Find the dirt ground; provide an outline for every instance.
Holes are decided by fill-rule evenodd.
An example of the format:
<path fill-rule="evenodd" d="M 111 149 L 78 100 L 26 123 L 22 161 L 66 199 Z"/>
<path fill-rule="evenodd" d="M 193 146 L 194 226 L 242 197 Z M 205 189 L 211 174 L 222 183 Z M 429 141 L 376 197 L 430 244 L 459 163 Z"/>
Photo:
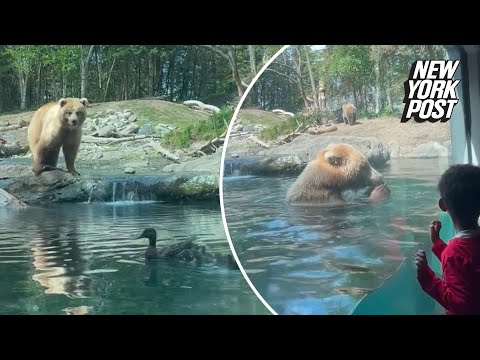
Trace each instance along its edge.
<path fill-rule="evenodd" d="M 335 124 L 338 130 L 325 134 L 325 136 L 345 136 L 376 137 L 386 145 L 393 141 L 397 142 L 400 147 L 415 147 L 421 144 L 432 142 L 437 142 L 441 144 L 451 138 L 450 131 L 450 122 L 442 123 L 438 122 L 434 123 L 427 122 L 423 123 L 418 123 L 411 120 L 406 123 L 401 123 L 399 117 L 392 116 L 370 119 L 362 118 L 357 120 L 357 124 L 350 126 L 343 123 Z M 285 121 L 285 117 L 279 116 L 271 112 L 255 109 L 241 109 L 239 113 L 238 117 L 243 125 L 261 125 L 268 127 L 279 122 Z"/>

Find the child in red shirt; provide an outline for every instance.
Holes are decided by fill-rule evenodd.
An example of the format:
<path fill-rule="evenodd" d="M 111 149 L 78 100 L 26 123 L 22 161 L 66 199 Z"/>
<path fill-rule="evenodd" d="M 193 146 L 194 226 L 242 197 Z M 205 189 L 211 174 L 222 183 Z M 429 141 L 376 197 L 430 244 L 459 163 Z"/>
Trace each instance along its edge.
<path fill-rule="evenodd" d="M 430 227 L 432 245 L 432 251 L 441 261 L 443 280 L 436 276 L 429 266 L 424 251 L 420 249 L 416 255 L 417 278 L 422 289 L 441 305 L 445 308 L 447 315 L 463 315 L 480 314 L 480 228 L 478 224 L 480 213 L 480 167 L 469 165 L 453 165 L 441 176 L 438 186 L 440 195 L 439 206 L 442 211 L 447 211 L 452 220 L 456 234 L 447 244 L 440 239 L 439 234 L 441 226 L 440 221 L 433 221 Z"/>

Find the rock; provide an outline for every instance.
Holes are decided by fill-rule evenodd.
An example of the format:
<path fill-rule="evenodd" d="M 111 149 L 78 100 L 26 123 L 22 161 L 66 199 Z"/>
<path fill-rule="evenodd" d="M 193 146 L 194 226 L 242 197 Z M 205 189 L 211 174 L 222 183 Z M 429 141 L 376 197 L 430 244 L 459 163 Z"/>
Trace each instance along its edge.
<path fill-rule="evenodd" d="M 112 109 L 108 109 L 106 112 L 106 113 L 111 115 L 115 114 L 115 111 Z"/>
<path fill-rule="evenodd" d="M 154 133 L 154 129 L 151 123 L 147 123 L 140 127 L 138 134 L 145 135 L 150 135 Z"/>
<path fill-rule="evenodd" d="M 4 144 L 0 143 L 0 158 L 5 158 L 18 155 L 22 155 L 27 153 L 29 149 L 29 145 L 28 144 L 24 145 L 21 145 L 18 141 L 14 143 L 12 143 L 8 142 Z"/>
<path fill-rule="evenodd" d="M 133 161 L 123 164 L 128 168 L 147 168 L 150 164 L 149 160 L 138 160 L 137 161 Z"/>
<path fill-rule="evenodd" d="M 133 113 L 133 110 L 129 109 L 126 109 L 122 112 L 127 113 Z"/>
<path fill-rule="evenodd" d="M 243 131 L 250 133 L 253 132 L 255 128 L 253 127 L 255 126 L 248 125 L 246 126 L 244 126 Z"/>
<path fill-rule="evenodd" d="M 28 205 L 24 203 L 4 190 L 0 188 L 0 207 L 7 207 L 5 206 L 16 208 L 24 208 L 28 207 Z"/>
<path fill-rule="evenodd" d="M 366 156 L 372 166 L 383 166 L 390 158 L 390 154 L 388 150 L 381 141 L 373 137 L 336 136 L 326 136 L 306 135 L 299 136 L 289 143 L 274 147 L 266 151 L 266 155 L 291 155 L 298 156 L 302 161 L 306 163 L 312 160 L 320 150 L 332 143 L 344 143 L 352 145 Z"/>
<path fill-rule="evenodd" d="M 116 135 L 117 130 L 115 126 L 113 125 L 107 125 L 107 126 L 100 128 L 100 130 L 98 132 L 98 136 L 101 137 L 112 137 Z"/>
<path fill-rule="evenodd" d="M 391 141 L 388 145 L 388 148 L 390 152 L 390 157 L 393 158 L 397 158 L 401 155 L 399 143 L 395 141 Z"/>
<path fill-rule="evenodd" d="M 117 122 L 119 118 L 118 117 L 117 115 L 110 115 L 108 118 L 108 122 L 113 122 L 111 123 Z"/>
<path fill-rule="evenodd" d="M 160 135 L 160 137 L 162 137 L 172 132 L 172 130 L 169 126 L 162 124 L 158 124 L 154 129 L 156 133 Z"/>
<path fill-rule="evenodd" d="M 138 133 L 138 132 L 140 128 L 141 127 L 136 124 L 132 123 L 133 124 L 130 124 L 126 127 L 119 133 L 122 135 L 129 135 Z"/>
<path fill-rule="evenodd" d="M 122 118 L 129 119 L 130 116 L 132 116 L 132 113 L 130 112 L 124 112 L 122 116 L 124 117 Z"/>
<path fill-rule="evenodd" d="M 127 121 L 130 122 L 135 122 L 137 120 L 137 116 L 136 115 L 133 115 L 129 116 Z"/>
<path fill-rule="evenodd" d="M 127 174 L 135 174 L 135 172 L 136 172 L 134 168 L 130 167 L 126 167 L 128 168 L 125 168 L 124 173 Z"/>
<path fill-rule="evenodd" d="M 177 164 L 170 164 L 162 168 L 162 172 L 203 172 L 216 173 L 219 171 L 222 154 L 222 150 L 218 149 L 214 154 L 194 159 L 183 163 Z"/>
<path fill-rule="evenodd" d="M 236 132 L 240 132 L 243 131 L 244 127 L 242 125 L 238 124 L 234 126 L 232 130 Z"/>
<path fill-rule="evenodd" d="M 103 113 L 101 112 L 98 113 L 94 115 L 93 114 L 94 119 L 100 118 L 103 117 Z"/>
<path fill-rule="evenodd" d="M 239 158 L 239 154 L 233 153 L 235 154 L 233 154 L 229 157 L 234 158 Z"/>
<path fill-rule="evenodd" d="M 258 175 L 262 176 L 285 175 L 297 175 L 302 171 L 306 164 L 299 156 L 293 155 L 268 155 L 266 156 L 252 156 L 240 158 L 225 158 L 224 167 L 224 176 L 239 175 Z"/>
<path fill-rule="evenodd" d="M 0 180 L 0 187 L 10 194 L 26 204 L 35 204 L 44 205 L 53 203 L 70 202 L 105 201 L 112 201 L 114 183 L 117 184 L 117 200 L 119 193 L 128 195 L 129 199 L 138 200 L 218 200 L 219 192 L 217 170 L 215 175 L 200 173 L 201 172 L 155 176 L 123 175 L 104 177 L 72 176 L 68 173 L 58 170 L 46 172 L 37 177 L 29 170 L 31 174 Z"/>
<path fill-rule="evenodd" d="M 441 145 L 437 142 L 430 142 L 425 144 L 421 144 L 407 152 L 408 153 L 403 154 L 403 157 L 416 158 L 429 158 L 444 157 L 448 157 L 449 152 L 447 148 Z"/>
<path fill-rule="evenodd" d="M 255 125 L 254 128 L 254 132 L 261 132 L 264 128 L 264 126 L 260 125 Z"/>

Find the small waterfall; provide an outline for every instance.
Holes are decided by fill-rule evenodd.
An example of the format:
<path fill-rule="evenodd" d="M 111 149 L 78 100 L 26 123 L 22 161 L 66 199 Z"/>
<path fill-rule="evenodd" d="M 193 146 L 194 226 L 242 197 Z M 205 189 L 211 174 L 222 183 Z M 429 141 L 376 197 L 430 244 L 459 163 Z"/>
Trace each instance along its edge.
<path fill-rule="evenodd" d="M 91 189 L 90 188 L 89 197 L 87 203 L 88 204 L 92 203 L 91 202 L 94 190 L 94 189 L 93 185 Z"/>
<path fill-rule="evenodd" d="M 116 190 L 117 184 L 118 183 L 114 182 L 112 188 L 112 202 L 114 203 L 116 200 Z"/>

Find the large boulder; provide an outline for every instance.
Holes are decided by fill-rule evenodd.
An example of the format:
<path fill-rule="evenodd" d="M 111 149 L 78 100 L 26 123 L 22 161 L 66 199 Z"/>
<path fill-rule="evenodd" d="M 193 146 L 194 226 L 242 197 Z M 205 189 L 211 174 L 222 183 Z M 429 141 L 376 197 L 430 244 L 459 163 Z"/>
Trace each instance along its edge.
<path fill-rule="evenodd" d="M 299 136 L 289 143 L 274 147 L 264 152 L 267 155 L 292 155 L 300 157 L 303 161 L 307 163 L 312 160 L 321 149 L 332 143 L 344 143 L 352 145 L 365 155 L 373 167 L 385 165 L 390 158 L 390 152 L 379 139 L 372 137 L 338 136 L 319 136 L 305 134 Z"/>
<path fill-rule="evenodd" d="M 75 176 L 59 170 L 45 172 L 36 177 L 28 168 L 21 171 L 16 167 L 0 166 L 0 187 L 20 200 L 28 204 L 42 204 L 66 202 L 82 202 L 131 200 L 135 201 L 142 200 L 218 200 L 219 191 L 218 176 L 210 174 L 197 173 L 178 173 L 161 176 L 148 176 L 124 175 L 103 177 Z"/>
<path fill-rule="evenodd" d="M 25 208 L 29 206 L 27 205 L 21 201 L 4 190 L 0 188 L 0 207 L 6 206 L 16 208 Z"/>

